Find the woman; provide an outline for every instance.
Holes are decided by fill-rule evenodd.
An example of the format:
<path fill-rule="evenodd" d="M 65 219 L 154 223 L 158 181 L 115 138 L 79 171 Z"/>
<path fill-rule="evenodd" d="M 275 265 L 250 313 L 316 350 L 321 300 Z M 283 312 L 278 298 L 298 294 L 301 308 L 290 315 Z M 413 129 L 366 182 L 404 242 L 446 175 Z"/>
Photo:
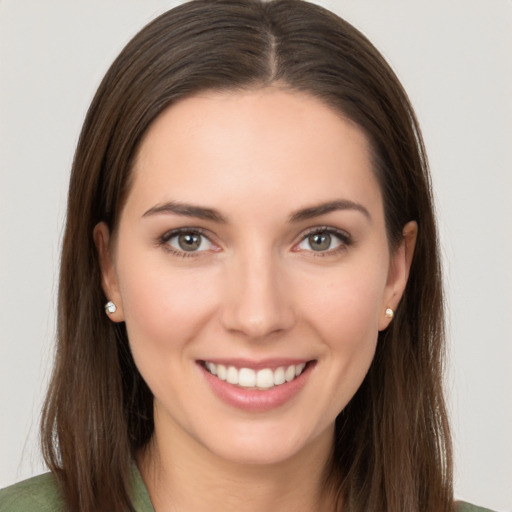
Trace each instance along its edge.
<path fill-rule="evenodd" d="M 396 77 L 373 46 L 351 26 L 321 8 L 302 2 L 288 0 L 265 3 L 253 1 L 195 1 L 173 9 L 150 24 L 128 44 L 106 75 L 89 110 L 75 156 L 70 186 L 59 291 L 59 343 L 54 374 L 44 409 L 42 425 L 43 452 L 52 474 L 14 486 L 1 495 L 2 510 L 157 510 L 261 510 L 426 511 L 471 510 L 452 503 L 450 438 L 441 386 L 443 327 L 441 278 L 426 158 L 412 108 Z"/>

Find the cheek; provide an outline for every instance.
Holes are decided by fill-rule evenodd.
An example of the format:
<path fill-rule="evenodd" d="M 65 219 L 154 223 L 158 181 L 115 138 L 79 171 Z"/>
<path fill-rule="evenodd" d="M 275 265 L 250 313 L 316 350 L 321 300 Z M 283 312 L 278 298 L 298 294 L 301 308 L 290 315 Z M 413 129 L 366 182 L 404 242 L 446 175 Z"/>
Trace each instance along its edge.
<path fill-rule="evenodd" d="M 387 274 L 376 267 L 372 272 L 367 267 L 364 272 L 336 272 L 325 287 L 309 286 L 309 292 L 304 295 L 304 302 L 310 326 L 322 341 L 327 362 L 322 368 L 323 377 L 334 391 L 325 401 L 334 418 L 344 408 L 354 395 L 364 379 L 373 360 L 378 338 L 378 322 L 382 309 L 382 302 Z"/>
<path fill-rule="evenodd" d="M 158 402 L 165 403 L 187 423 L 187 398 L 189 390 L 183 383 L 195 378 L 195 366 L 189 364 L 194 343 L 213 314 L 215 299 L 215 295 L 204 275 L 200 276 L 190 273 L 170 271 L 168 265 L 159 265 L 155 264 L 127 273 L 120 284 L 126 326 L 130 347 L 136 366 Z M 171 406 L 168 397 L 173 397 Z"/>
<path fill-rule="evenodd" d="M 386 273 L 375 267 L 373 268 L 364 268 L 359 271 L 350 269 L 333 272 L 321 287 L 319 281 L 306 283 L 302 292 L 304 309 L 318 329 L 325 332 L 325 338 L 332 340 L 342 337 L 345 343 L 358 345 L 369 334 L 372 340 L 377 335 L 379 318 L 381 314 L 386 280 Z"/>
<path fill-rule="evenodd" d="M 213 276 L 205 276 L 200 273 L 180 271 L 169 267 L 165 255 L 138 265 L 132 260 L 119 264 L 120 288 L 126 325 L 132 350 L 158 351 L 162 356 L 166 352 L 170 353 L 186 345 L 201 329 L 213 313 L 216 298 L 213 288 L 207 284 L 212 282 Z"/>
<path fill-rule="evenodd" d="M 344 383 L 345 388 L 349 382 L 353 382 L 356 387 L 353 391 L 354 393 L 364 377 L 373 358 L 378 336 L 378 317 L 380 306 L 378 295 L 367 288 L 359 293 L 352 289 L 346 288 L 330 295 L 331 300 L 325 302 L 320 317 L 321 321 L 317 328 L 322 331 L 322 336 L 335 363 L 333 369 L 337 378 L 341 376 L 349 381 Z"/>

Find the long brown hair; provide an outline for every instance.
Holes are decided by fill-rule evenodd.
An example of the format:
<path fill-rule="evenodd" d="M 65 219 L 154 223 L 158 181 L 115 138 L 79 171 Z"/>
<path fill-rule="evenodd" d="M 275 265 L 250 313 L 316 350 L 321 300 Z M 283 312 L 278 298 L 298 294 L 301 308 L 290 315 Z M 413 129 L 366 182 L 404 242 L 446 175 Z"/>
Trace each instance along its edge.
<path fill-rule="evenodd" d="M 452 510 L 451 446 L 442 386 L 444 343 L 443 300 L 437 238 L 427 161 L 420 130 L 408 98 L 392 70 L 371 43 L 351 25 L 323 8 L 298 0 L 194 0 L 168 11 L 149 24 L 125 47 L 102 81 L 86 117 L 73 163 L 61 264 L 58 317 L 58 341 L 55 366 L 42 417 L 42 447 L 46 462 L 58 479 L 70 511 L 132 511 L 129 484 L 130 465 L 135 453 L 147 444 L 153 433 L 153 396 L 134 365 L 124 325 L 111 323 L 103 312 L 104 295 L 101 286 L 99 266 L 92 235 L 95 225 L 103 220 L 114 230 L 129 187 L 131 166 L 142 137 L 158 115 L 179 99 L 207 89 L 239 90 L 265 86 L 275 82 L 316 96 L 363 128 L 372 146 L 374 167 L 384 198 L 386 223 L 391 247 L 401 239 L 403 225 L 415 219 L 420 227 L 408 286 L 389 329 L 380 333 L 374 361 L 360 389 L 336 420 L 336 435 L 330 478 L 348 510 L 356 512 L 447 512 Z"/>

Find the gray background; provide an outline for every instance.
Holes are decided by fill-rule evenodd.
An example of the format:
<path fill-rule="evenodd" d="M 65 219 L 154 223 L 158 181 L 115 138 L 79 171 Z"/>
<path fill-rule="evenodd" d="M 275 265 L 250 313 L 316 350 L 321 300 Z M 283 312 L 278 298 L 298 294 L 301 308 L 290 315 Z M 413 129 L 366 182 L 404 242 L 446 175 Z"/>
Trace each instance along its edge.
<path fill-rule="evenodd" d="M 512 2 L 508 0 L 330 0 L 316 2 L 330 8 L 364 31 L 389 60 L 406 87 L 420 119 L 430 157 L 440 222 L 449 309 L 450 362 L 447 382 L 456 454 L 456 496 L 502 511 L 512 511 L 512 37 Z M 0 487 L 43 471 L 37 445 L 37 427 L 42 397 L 52 359 L 57 271 L 68 177 L 74 149 L 87 106 L 104 72 L 127 40 L 151 18 L 179 2 L 153 0 L 0 0 Z"/>

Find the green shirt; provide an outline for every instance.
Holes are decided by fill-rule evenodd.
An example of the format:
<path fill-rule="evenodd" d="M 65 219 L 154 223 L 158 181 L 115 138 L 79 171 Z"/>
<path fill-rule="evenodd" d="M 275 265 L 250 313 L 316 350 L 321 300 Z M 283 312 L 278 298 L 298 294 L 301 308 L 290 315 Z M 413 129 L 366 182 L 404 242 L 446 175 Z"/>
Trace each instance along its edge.
<path fill-rule="evenodd" d="M 65 512 L 64 503 L 56 480 L 50 472 L 26 480 L 6 488 L 0 491 L 0 512 Z M 147 490 L 137 467 L 133 465 L 131 476 L 131 484 L 133 505 L 136 512 L 154 512 Z M 457 502 L 456 512 L 493 512 L 489 510 L 462 502 Z"/>
<path fill-rule="evenodd" d="M 47 473 L 28 479 L 1 490 L 0 491 L 0 512 L 65 512 L 65 507 L 59 487 L 55 478 L 52 473 Z M 137 466 L 133 464 L 131 472 L 131 480 L 132 502 L 136 512 L 154 512 L 148 493 Z"/>

